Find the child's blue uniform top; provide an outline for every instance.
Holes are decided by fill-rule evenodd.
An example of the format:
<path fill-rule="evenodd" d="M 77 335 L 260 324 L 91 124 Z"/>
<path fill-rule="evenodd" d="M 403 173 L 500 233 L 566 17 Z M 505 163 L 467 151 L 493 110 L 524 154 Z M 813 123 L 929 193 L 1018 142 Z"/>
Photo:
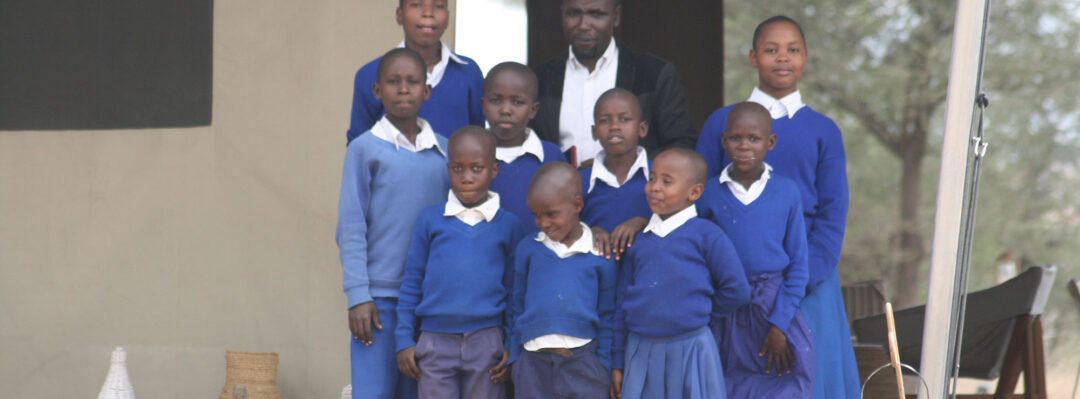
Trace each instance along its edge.
<path fill-rule="evenodd" d="M 679 335 L 708 325 L 712 316 L 729 313 L 749 301 L 750 290 L 741 263 L 729 238 L 716 224 L 702 218 L 692 217 L 664 237 L 651 232 L 640 232 L 624 257 L 618 285 L 613 350 L 613 368 L 620 369 L 624 367 L 624 354 L 628 332 L 647 337 L 658 338 Z M 695 210 L 692 205 L 685 210 Z"/>
<path fill-rule="evenodd" d="M 447 63 L 441 79 L 435 84 L 428 82 L 432 87 L 431 96 L 423 103 L 418 115 L 429 122 L 436 133 L 448 137 L 456 130 L 467 125 L 483 126 L 484 120 L 481 105 L 481 99 L 483 95 L 483 75 L 475 61 L 469 58 L 452 53 L 444 44 L 442 50 Z M 349 143 L 362 133 L 368 130 L 385 112 L 382 102 L 374 97 L 372 90 L 373 84 L 377 82 L 377 68 L 382 56 L 361 67 L 354 77 L 354 91 L 350 127 L 347 133 Z"/>
<path fill-rule="evenodd" d="M 512 304 L 513 326 L 510 362 L 514 361 L 521 352 L 523 344 L 541 336 L 556 334 L 597 341 L 597 355 L 606 368 L 611 366 L 611 354 L 617 268 L 613 260 L 605 259 L 590 252 L 578 253 L 562 258 L 536 238 L 526 238 L 519 243 L 515 257 L 515 279 Z M 583 234 L 591 235 L 586 228 Z M 591 238 L 588 243 L 591 249 Z"/>
<path fill-rule="evenodd" d="M 426 208 L 416 220 L 397 307 L 398 323 L 395 333 L 397 351 L 416 345 L 415 338 L 416 330 L 443 333 L 464 333 L 494 326 L 504 326 L 505 313 L 513 279 L 513 253 L 522 234 L 518 217 L 500 209 L 490 221 L 482 221 L 472 226 L 453 216 L 444 216 L 445 203 Z"/>
<path fill-rule="evenodd" d="M 798 109 L 793 118 L 784 117 L 773 120 L 773 132 L 778 136 L 775 148 L 766 155 L 765 161 L 772 166 L 776 174 L 790 177 L 800 189 L 808 239 L 809 279 L 808 287 L 811 291 L 831 275 L 839 262 L 849 201 L 845 154 L 840 130 L 831 119 L 815 111 L 808 106 Z M 709 176 L 717 176 L 729 162 L 719 139 L 726 126 L 727 115 L 734 105 L 730 105 L 714 112 L 707 120 L 698 139 L 697 150 L 708 162 Z"/>
<path fill-rule="evenodd" d="M 348 146 L 345 158 L 339 202 L 339 213 L 336 236 L 343 270 L 343 287 L 348 299 L 348 307 L 371 301 L 373 297 L 397 297 L 404 270 L 405 261 L 415 219 L 422 209 L 445 200 L 449 182 L 446 166 L 447 159 L 443 151 L 447 145 L 447 138 L 433 134 L 437 147 L 414 152 L 401 148 L 373 134 L 366 134 Z"/>
<path fill-rule="evenodd" d="M 647 218 L 651 215 L 644 188 L 647 181 L 650 166 L 644 148 L 638 147 L 639 157 L 626 180 L 620 186 L 615 176 L 602 164 L 607 155 L 602 151 L 598 154 L 593 165 L 580 171 L 583 188 L 585 206 L 580 216 L 581 220 L 591 226 L 597 226 L 610 233 L 615 227 L 636 216 Z"/>
<path fill-rule="evenodd" d="M 500 195 L 502 207 L 518 216 L 523 225 L 523 231 L 527 236 L 539 231 L 534 222 L 534 216 L 528 207 L 526 199 L 529 185 L 533 177 L 542 164 L 550 162 L 567 162 L 564 156 L 556 144 L 540 140 L 536 134 L 527 128 L 526 135 L 526 140 L 520 148 L 522 153 L 509 162 L 504 161 L 511 157 L 499 155 L 507 149 L 503 148 L 496 148 L 498 161 L 499 169 L 497 176 L 492 181 L 490 189 Z M 536 155 L 538 151 L 541 156 Z"/>
<path fill-rule="evenodd" d="M 704 194 L 696 203 L 701 217 L 712 221 L 720 226 L 730 239 L 739 256 L 748 278 L 766 273 L 782 273 L 785 281 L 767 320 L 787 333 L 788 326 L 797 310 L 804 295 L 808 275 L 806 251 L 807 246 L 798 187 L 789 179 L 772 174 L 760 196 L 749 204 L 744 204 L 736 198 L 727 184 L 714 177 L 707 182 Z"/>

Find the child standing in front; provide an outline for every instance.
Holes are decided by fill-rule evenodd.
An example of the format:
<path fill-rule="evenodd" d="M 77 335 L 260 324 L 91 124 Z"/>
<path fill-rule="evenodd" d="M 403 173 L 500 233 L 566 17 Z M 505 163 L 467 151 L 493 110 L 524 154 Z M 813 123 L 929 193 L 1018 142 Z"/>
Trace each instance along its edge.
<path fill-rule="evenodd" d="M 857 368 L 836 268 L 840 258 L 849 200 L 843 140 L 837 125 L 829 118 L 804 105 L 797 85 L 807 59 L 807 45 L 801 28 L 792 18 L 776 16 L 763 21 L 755 30 L 749 60 L 758 72 L 759 86 L 755 88 L 748 101 L 762 104 L 773 117 L 773 130 L 778 139 L 776 147 L 765 159 L 777 174 L 791 178 L 800 189 L 807 233 L 809 280 L 801 308 L 807 323 L 813 332 L 815 356 L 814 398 L 858 398 L 860 388 Z M 731 105 L 713 113 L 704 125 L 696 149 L 708 160 L 710 176 L 717 176 L 728 162 L 720 141 Z"/>
<path fill-rule="evenodd" d="M 490 132 L 478 126 L 466 126 L 453 134 L 449 141 L 449 172 L 451 188 L 445 203 L 427 208 L 417 217 L 407 258 L 397 311 L 398 322 L 395 332 L 400 372 L 419 380 L 419 398 L 436 398 L 501 399 L 506 397 L 508 351 L 504 347 L 507 303 L 512 283 L 512 256 L 521 235 L 520 221 L 515 215 L 501 209 L 499 195 L 488 190 L 499 169 L 495 161 L 495 141 Z"/>
<path fill-rule="evenodd" d="M 648 224 L 625 254 L 618 284 L 615 324 L 614 362 L 612 395 L 626 399 L 647 398 L 726 398 L 726 389 L 716 341 L 708 326 L 712 316 L 730 313 L 747 302 L 750 294 L 742 266 L 728 236 L 714 223 L 697 217 L 694 203 L 702 194 L 707 177 L 705 161 L 696 152 L 680 149 L 668 149 L 654 159 L 646 189 L 650 209 L 654 212 Z"/>
<path fill-rule="evenodd" d="M 795 183 L 784 177 L 770 173 L 771 167 L 764 162 L 765 154 L 776 145 L 776 137 L 771 131 L 771 118 L 767 110 L 757 103 L 745 102 L 735 106 L 728 115 L 722 142 L 730 162 L 722 171 L 719 178 L 710 178 L 701 197 L 696 204 L 701 216 L 718 224 L 730 237 L 744 267 L 752 292 L 749 304 L 741 306 L 733 314 L 719 316 L 713 323 L 726 380 L 740 382 L 727 385 L 728 398 L 810 398 L 812 393 L 814 344 L 799 309 L 808 278 L 805 231 L 799 190 Z"/>
<path fill-rule="evenodd" d="M 537 93 L 537 79 L 533 71 L 526 66 L 515 62 L 504 62 L 491 68 L 484 83 L 483 112 L 496 139 L 496 158 L 499 164 L 499 174 L 491 183 L 491 190 L 499 193 L 502 207 L 517 215 L 524 225 L 525 234 L 531 234 L 537 231 L 526 200 L 529 183 L 541 165 L 551 162 L 565 162 L 564 156 L 557 145 L 542 140 L 527 124 L 536 114 L 540 106 L 536 99 Z"/>
<path fill-rule="evenodd" d="M 342 178 L 336 238 L 343 270 L 343 287 L 348 299 L 348 320 L 352 335 L 351 350 L 352 386 L 356 397 L 383 399 L 416 397 L 416 382 L 399 376 L 395 361 L 395 345 L 396 307 L 410 238 L 411 226 L 422 209 L 442 201 L 449 186 L 445 169 L 447 140 L 433 132 L 429 124 L 418 116 L 418 109 L 431 93 L 425 82 L 425 63 L 418 53 L 408 49 L 393 49 L 381 57 L 377 70 L 378 80 L 372 88 L 373 96 L 383 102 L 387 112 L 369 131 L 348 146 Z"/>
<path fill-rule="evenodd" d="M 404 38 L 398 47 L 412 49 L 421 55 L 427 66 L 427 83 L 431 88 L 430 97 L 418 114 L 430 123 L 435 132 L 446 137 L 464 125 L 483 125 L 483 119 L 480 101 L 482 95 L 483 75 L 476 62 L 466 57 L 452 53 L 447 45 L 441 42 L 441 37 L 447 27 L 449 19 L 448 0 L 399 0 L 395 14 L 397 24 L 402 26 Z M 347 133 L 347 142 L 351 141 L 374 125 L 385 111 L 383 104 L 371 95 L 371 88 L 376 79 L 376 68 L 380 60 L 376 59 L 359 69 L 355 76 L 354 89 L 350 127 Z"/>
<path fill-rule="evenodd" d="M 613 261 L 602 258 L 593 251 L 593 238 L 588 225 L 578 220 L 582 204 L 581 184 L 576 168 L 566 163 L 558 162 L 543 165 L 529 184 L 528 202 L 540 230 L 533 239 L 523 239 L 516 251 L 512 308 L 513 320 L 511 354 L 516 399 L 583 398 L 603 398 L 608 394 L 610 386 L 612 323 L 615 305 L 616 267 Z"/>
<path fill-rule="evenodd" d="M 585 207 L 581 215 L 582 221 L 600 230 L 598 236 L 610 237 L 600 242 L 600 252 L 603 256 L 620 258 L 624 248 L 632 241 L 635 234 L 643 229 L 651 213 L 645 194 L 644 188 L 649 174 L 649 161 L 645 149 L 637 143 L 647 135 L 649 125 L 643 118 L 640 102 L 634 94 L 624 89 L 614 88 L 601 95 L 597 101 L 594 112 L 593 138 L 599 142 L 602 148 L 592 165 L 581 170 L 581 177 L 585 194 Z"/>

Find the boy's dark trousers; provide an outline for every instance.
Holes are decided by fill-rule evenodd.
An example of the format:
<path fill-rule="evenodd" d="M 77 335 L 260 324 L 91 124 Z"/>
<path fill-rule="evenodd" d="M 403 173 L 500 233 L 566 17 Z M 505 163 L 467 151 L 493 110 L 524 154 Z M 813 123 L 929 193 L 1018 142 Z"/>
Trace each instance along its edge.
<path fill-rule="evenodd" d="M 568 350 L 572 355 L 568 357 L 555 353 L 522 351 L 511 370 L 515 391 L 515 399 L 546 399 L 555 398 L 565 399 L 588 398 L 607 398 L 610 385 L 610 371 L 601 364 L 596 352 L 597 343 L 593 340 L 584 346 Z"/>
<path fill-rule="evenodd" d="M 495 384 L 491 381 L 489 372 L 502 358 L 504 348 L 503 343 L 503 330 L 497 326 L 460 334 L 435 333 L 425 331 L 421 332 L 415 350 L 416 359 L 422 374 L 418 386 L 420 399 L 431 398 L 506 399 L 506 383 Z"/>

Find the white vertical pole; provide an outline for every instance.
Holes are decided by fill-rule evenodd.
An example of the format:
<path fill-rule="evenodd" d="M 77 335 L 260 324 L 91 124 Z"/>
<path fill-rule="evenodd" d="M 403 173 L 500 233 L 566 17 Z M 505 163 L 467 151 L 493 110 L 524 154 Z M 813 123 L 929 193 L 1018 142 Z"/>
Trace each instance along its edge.
<path fill-rule="evenodd" d="M 945 129 L 942 148 L 941 165 L 936 204 L 933 239 L 920 371 L 929 388 L 928 394 L 920 392 L 919 399 L 944 398 L 948 392 L 951 360 L 949 350 L 950 341 L 955 335 L 956 324 L 953 319 L 956 290 L 955 279 L 960 257 L 962 216 L 964 212 L 965 181 L 967 175 L 974 106 L 976 101 L 981 51 L 983 47 L 983 26 L 987 0 L 958 0 L 957 4 L 946 106 Z"/>

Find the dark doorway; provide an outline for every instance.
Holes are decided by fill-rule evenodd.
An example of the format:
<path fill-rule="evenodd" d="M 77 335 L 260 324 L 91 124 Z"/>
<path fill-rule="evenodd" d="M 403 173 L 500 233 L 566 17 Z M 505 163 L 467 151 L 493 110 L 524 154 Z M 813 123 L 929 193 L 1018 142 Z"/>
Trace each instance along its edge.
<path fill-rule="evenodd" d="M 616 39 L 636 50 L 651 53 L 667 60 L 675 65 L 685 88 L 691 114 L 695 123 L 695 128 L 700 129 L 708 115 L 724 104 L 723 93 L 723 2 L 718 0 L 642 1 L 624 0 L 621 23 L 616 32 Z M 527 0 L 528 24 L 528 57 L 530 66 L 536 66 L 567 51 L 568 45 L 562 34 L 559 0 Z"/>

